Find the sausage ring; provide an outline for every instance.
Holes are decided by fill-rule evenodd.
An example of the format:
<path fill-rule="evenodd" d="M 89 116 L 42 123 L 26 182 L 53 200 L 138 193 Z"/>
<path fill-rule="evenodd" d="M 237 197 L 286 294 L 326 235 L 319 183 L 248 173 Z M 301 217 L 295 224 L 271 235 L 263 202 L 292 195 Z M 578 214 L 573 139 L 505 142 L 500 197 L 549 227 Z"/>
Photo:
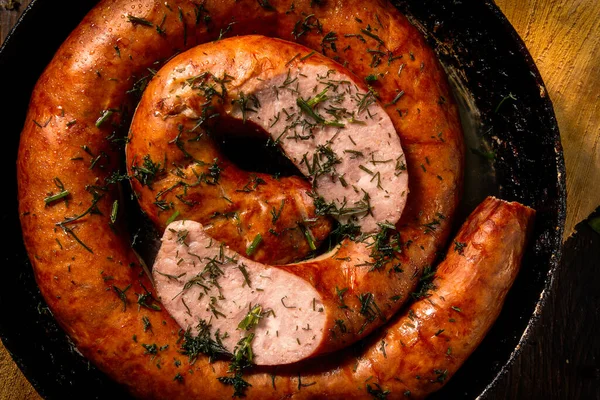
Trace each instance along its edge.
<path fill-rule="evenodd" d="M 257 34 L 297 42 L 334 60 L 371 85 L 371 93 L 384 108 L 402 142 L 410 184 L 406 207 L 395 227 L 402 245 L 392 272 L 400 275 L 391 304 L 408 300 L 426 266 L 432 265 L 448 236 L 462 187 L 463 149 L 458 115 L 441 66 L 416 29 L 391 5 L 383 2 L 273 1 L 142 1 L 104 0 L 91 11 L 61 47 L 35 87 L 20 143 L 18 163 L 19 205 L 24 238 L 39 287 L 51 310 L 83 355 L 134 394 L 143 398 L 223 397 L 224 385 L 233 384 L 234 393 L 260 398 L 309 397 L 328 392 L 334 397 L 367 396 L 392 390 L 393 380 L 373 373 L 368 361 L 357 361 L 346 352 L 334 357 L 344 365 L 333 370 L 310 362 L 278 370 L 256 370 L 243 378 L 224 361 L 209 362 L 228 351 L 206 335 L 207 325 L 198 326 L 194 335 L 184 332 L 163 308 L 137 254 L 131 249 L 118 182 L 129 179 L 122 171 L 122 155 L 126 128 L 139 94 L 162 62 L 190 47 L 236 35 Z M 339 300 L 369 313 L 376 308 L 364 294 L 338 285 Z M 286 250 L 270 252 L 277 245 L 265 243 L 255 258 L 262 262 L 288 262 Z M 143 211 L 164 230 L 172 214 L 154 205 Z M 313 234 L 318 243 L 327 234 L 329 221 L 321 217 Z M 156 160 L 146 163 L 136 164 L 139 179 L 156 166 Z M 315 203 L 298 203 L 298 210 L 316 216 Z M 370 343 L 361 357 L 377 350 Z M 388 332 L 399 332 L 396 323 L 387 326 Z M 233 229 L 224 217 L 223 230 Z M 456 367 L 468 353 L 456 357 Z M 286 249 L 300 241 L 289 239 Z M 212 357 L 199 357 L 198 352 L 211 353 Z M 271 208 L 262 211 L 271 219 Z M 236 348 L 248 350 L 242 341 Z M 364 383 L 370 372 L 375 378 Z M 306 182 L 291 185 L 306 188 Z M 382 304 L 377 308 L 392 313 Z M 238 243 L 248 243 L 247 236 Z"/>

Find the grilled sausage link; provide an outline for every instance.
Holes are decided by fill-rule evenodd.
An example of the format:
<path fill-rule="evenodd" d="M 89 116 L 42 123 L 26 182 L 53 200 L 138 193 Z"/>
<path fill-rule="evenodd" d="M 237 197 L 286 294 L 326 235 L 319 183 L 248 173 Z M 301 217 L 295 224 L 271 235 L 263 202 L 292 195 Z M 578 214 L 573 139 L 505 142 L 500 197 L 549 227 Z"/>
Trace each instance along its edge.
<path fill-rule="evenodd" d="M 393 301 L 405 301 L 417 283 L 423 267 L 431 264 L 446 240 L 462 188 L 463 146 L 459 119 L 443 70 L 417 30 L 390 4 L 383 2 L 366 3 L 354 0 L 333 2 L 293 1 L 149 1 L 104 0 L 91 11 L 60 48 L 35 87 L 21 137 L 18 161 L 19 205 L 24 239 L 40 290 L 59 323 L 71 337 L 79 350 L 102 370 L 140 396 L 166 398 L 182 393 L 204 395 L 206 382 L 189 371 L 206 365 L 200 358 L 192 368 L 177 368 L 186 358 L 180 354 L 179 327 L 157 301 L 151 281 L 145 275 L 137 254 L 132 249 L 119 183 L 126 179 L 121 167 L 125 131 L 139 93 L 160 65 L 175 54 L 195 45 L 233 35 L 260 34 L 298 42 L 347 66 L 355 75 L 370 82 L 373 96 L 383 105 L 401 139 L 406 158 L 406 169 L 411 178 L 406 208 L 396 226 L 403 246 L 393 270 L 380 271 L 394 278 L 401 273 L 412 278 L 399 281 Z M 344 302 L 357 304 L 369 298 L 349 287 L 337 287 Z M 160 202 L 153 213 L 167 220 L 166 213 L 159 213 Z M 153 174 L 156 164 L 141 165 Z M 221 391 L 222 382 L 208 383 Z M 372 304 L 365 305 L 365 314 L 374 309 Z M 225 365 L 214 370 L 225 375 Z M 270 210 L 263 210 L 266 218 L 271 218 Z"/>

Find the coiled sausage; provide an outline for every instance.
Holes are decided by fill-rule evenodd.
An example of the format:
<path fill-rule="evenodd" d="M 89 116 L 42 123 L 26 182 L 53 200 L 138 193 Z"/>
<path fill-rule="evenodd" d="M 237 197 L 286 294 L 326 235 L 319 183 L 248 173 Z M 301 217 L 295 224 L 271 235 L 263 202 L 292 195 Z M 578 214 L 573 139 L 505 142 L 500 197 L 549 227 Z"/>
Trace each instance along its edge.
<path fill-rule="evenodd" d="M 40 289 L 56 318 L 86 357 L 137 395 L 162 398 L 189 393 L 204 393 L 204 382 L 194 384 L 188 369 L 176 367 L 185 360 L 178 351 L 179 327 L 162 308 L 135 252 L 131 249 L 118 183 L 126 178 L 122 172 L 122 148 L 126 138 L 121 127 L 128 122 L 138 93 L 161 62 L 191 46 L 233 35 L 260 34 L 298 42 L 347 66 L 354 74 L 370 83 L 400 136 L 406 156 L 406 167 L 411 180 L 406 209 L 397 225 L 404 250 L 398 256 L 398 272 L 412 277 L 396 288 L 404 301 L 415 287 L 422 269 L 434 261 L 449 232 L 462 187 L 462 139 L 457 111 L 442 70 L 421 36 L 391 5 L 383 2 L 337 1 L 241 1 L 169 2 L 104 0 L 93 9 L 61 47 L 35 87 L 22 134 L 18 161 L 19 207 L 24 238 Z M 147 215 L 164 224 L 170 217 L 157 209 Z M 345 300 L 359 302 L 359 294 L 348 289 L 344 294 Z M 193 368 L 205 365 L 199 358 Z"/>

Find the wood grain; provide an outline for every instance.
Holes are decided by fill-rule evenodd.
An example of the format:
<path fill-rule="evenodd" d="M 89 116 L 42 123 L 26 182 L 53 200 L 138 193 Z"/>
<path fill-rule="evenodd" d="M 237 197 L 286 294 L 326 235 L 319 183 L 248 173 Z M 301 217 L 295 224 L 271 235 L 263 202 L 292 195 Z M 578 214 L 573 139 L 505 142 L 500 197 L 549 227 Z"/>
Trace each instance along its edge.
<path fill-rule="evenodd" d="M 27 0 L 21 1 L 17 3 L 6 0 L 0 0 L 0 44 L 3 43 L 12 28 L 31 0 Z"/>
<path fill-rule="evenodd" d="M 554 106 L 563 145 L 566 168 L 567 196 L 567 218 L 565 228 L 565 238 L 571 234 L 576 224 L 591 214 L 600 203 L 600 191 L 597 187 L 600 183 L 600 1 L 593 0 L 495 0 L 497 4 L 524 41 L 541 73 Z"/>
<path fill-rule="evenodd" d="M 0 341 L 0 399 L 5 400 L 11 399 L 20 400 L 37 400 L 41 398 L 24 376 L 14 362 Z"/>
<path fill-rule="evenodd" d="M 553 104 L 561 133 L 566 167 L 567 198 L 567 219 L 565 229 L 565 239 L 574 232 L 575 225 L 587 217 L 600 203 L 600 80 L 600 2 L 596 0 L 496 0 L 497 4 L 523 39 L 540 71 Z M 543 398 L 587 398 L 581 386 L 569 386 L 568 377 L 579 374 L 590 378 L 585 385 L 598 388 L 599 366 L 592 363 L 577 364 L 577 359 L 587 360 L 596 353 L 586 353 L 585 343 L 592 343 L 592 349 L 597 349 L 597 341 L 594 336 L 584 335 L 594 330 L 583 331 L 582 340 L 572 340 L 567 343 L 559 340 L 570 326 L 566 323 L 552 323 L 555 309 L 559 309 L 562 304 L 574 304 L 571 308 L 563 308 L 565 320 L 572 320 L 575 312 L 580 320 L 598 321 L 598 313 L 592 306 L 589 310 L 573 300 L 579 299 L 586 303 L 579 289 L 586 281 L 569 283 L 572 277 L 563 273 L 552 292 L 544 322 L 537 328 L 535 336 L 541 340 L 532 342 L 497 388 L 485 398 L 531 398 L 533 392 L 545 393 Z M 41 399 L 20 371 L 0 341 L 0 399 L 35 400 Z M 2 43 L 30 0 L 20 0 L 21 6 L 16 10 L 6 10 L 7 0 L 0 0 L 0 43 Z M 565 251 L 572 247 L 581 254 L 599 247 L 587 238 L 585 242 L 568 242 Z M 580 265 L 585 265 L 586 259 L 573 260 Z M 589 242 L 596 245 L 589 248 Z"/>

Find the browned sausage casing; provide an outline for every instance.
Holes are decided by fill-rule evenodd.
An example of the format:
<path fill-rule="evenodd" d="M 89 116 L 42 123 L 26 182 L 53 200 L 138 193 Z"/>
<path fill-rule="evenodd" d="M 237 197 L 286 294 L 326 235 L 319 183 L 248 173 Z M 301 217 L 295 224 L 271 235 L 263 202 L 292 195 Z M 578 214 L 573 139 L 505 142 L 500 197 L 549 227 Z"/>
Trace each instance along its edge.
<path fill-rule="evenodd" d="M 383 2 L 238 1 L 170 2 L 109 0 L 99 3 L 68 38 L 36 84 L 22 134 L 18 160 L 19 206 L 24 237 L 40 289 L 57 319 L 84 355 L 137 395 L 162 398 L 202 392 L 208 387 L 223 395 L 221 383 L 198 379 L 200 374 L 191 375 L 188 367 L 176 367 L 174 359 L 186 362 L 178 352 L 178 326 L 152 297 L 152 286 L 130 246 L 118 187 L 123 136 L 118 136 L 118 125 L 127 122 L 136 97 L 131 93 L 143 83 L 149 73 L 175 53 L 198 44 L 225 36 L 255 33 L 297 41 L 345 65 L 359 77 L 376 76 L 373 85 L 401 137 L 411 179 L 409 200 L 398 227 L 404 244 L 400 258 L 403 274 L 411 277 L 396 288 L 405 300 L 414 288 L 423 267 L 431 264 L 447 236 L 462 187 L 462 138 L 458 115 L 442 69 L 420 35 L 391 5 Z M 292 393 L 298 385 L 293 380 L 286 384 L 280 382 L 279 390 Z M 151 217 L 166 223 L 168 215 L 157 211 Z M 360 293 L 345 293 L 348 299 L 356 299 Z M 215 364 L 217 373 L 224 372 L 225 365 Z M 202 367 L 205 362 L 200 359 L 191 369 Z M 179 373 L 183 380 L 172 381 Z"/>

